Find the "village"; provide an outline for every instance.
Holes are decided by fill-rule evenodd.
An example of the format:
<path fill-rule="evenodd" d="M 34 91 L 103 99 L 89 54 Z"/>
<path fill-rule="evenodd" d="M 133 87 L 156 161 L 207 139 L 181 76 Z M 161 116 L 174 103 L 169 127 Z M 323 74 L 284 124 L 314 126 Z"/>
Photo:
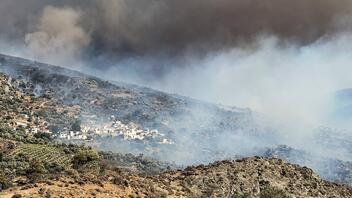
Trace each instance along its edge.
<path fill-rule="evenodd" d="M 125 124 L 118 120 L 113 116 L 111 116 L 108 122 L 96 123 L 93 119 L 85 121 L 79 126 L 80 130 L 73 131 L 66 128 L 60 132 L 57 138 L 67 140 L 94 140 L 96 136 L 105 137 L 119 137 L 126 141 L 133 140 L 143 140 L 151 138 L 157 140 L 159 144 L 174 144 L 172 141 L 164 137 L 165 135 L 161 133 L 156 129 L 144 129 L 133 123 Z"/>

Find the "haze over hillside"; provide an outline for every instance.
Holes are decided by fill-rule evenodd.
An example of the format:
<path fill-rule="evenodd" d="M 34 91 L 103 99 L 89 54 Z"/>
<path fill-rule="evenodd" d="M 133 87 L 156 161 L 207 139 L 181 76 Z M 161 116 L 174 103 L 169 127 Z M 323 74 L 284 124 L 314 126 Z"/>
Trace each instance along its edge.
<path fill-rule="evenodd" d="M 79 110 L 85 106 L 85 97 L 80 97 L 79 90 L 85 90 L 90 84 L 91 92 L 83 92 L 87 95 L 103 92 L 106 87 L 111 91 L 116 90 L 116 86 L 93 77 L 69 71 L 61 68 L 17 58 L 1 56 L 1 69 L 11 76 L 0 74 L 0 101 L 2 114 L 0 116 L 0 146 L 1 150 L 0 171 L 0 197 L 7 197 L 132 197 L 205 197 L 213 196 L 258 197 L 262 198 L 269 197 L 350 197 L 352 191 L 348 186 L 321 180 L 311 169 L 287 163 L 279 159 L 255 157 L 235 160 L 217 161 L 206 166 L 202 165 L 188 167 L 182 170 L 173 170 L 180 167 L 174 164 L 157 161 L 142 155 L 137 156 L 108 152 L 98 152 L 90 147 L 71 144 L 58 143 L 58 135 L 66 134 L 67 141 L 75 144 L 78 139 L 88 144 L 105 140 L 100 138 L 105 135 L 112 139 L 115 133 L 119 134 L 114 141 L 125 142 L 132 145 L 133 137 L 146 139 L 138 139 L 137 143 L 162 148 L 157 136 L 148 136 L 150 131 L 137 130 L 132 128 L 119 126 L 114 130 L 103 127 L 82 135 L 82 128 L 84 124 L 76 122 L 92 110 L 105 110 L 103 105 Z M 319 158 L 324 166 L 328 163 L 332 166 L 325 169 L 330 174 L 332 180 L 348 184 L 350 180 L 350 163 L 336 160 Z M 266 149 L 263 155 L 267 156 L 302 160 L 297 163 L 303 163 L 305 159 L 313 160 L 315 156 L 288 147 L 282 146 L 274 149 Z M 82 106 L 71 103 L 75 100 L 69 100 L 72 93 L 66 92 L 67 96 L 62 98 L 58 95 L 66 86 L 50 84 L 60 78 L 63 84 L 79 81 L 80 88 L 76 87 L 74 93 L 78 94 L 74 98 L 83 102 Z M 177 96 L 167 96 L 167 94 L 136 87 L 129 89 L 130 85 L 126 85 L 125 89 L 120 86 L 118 94 L 126 93 L 126 89 L 131 91 L 136 90 L 162 95 L 170 99 Z M 49 83 L 45 88 L 40 83 Z M 207 135 L 212 136 L 216 135 L 209 131 Z M 138 119 L 138 115 L 134 115 L 133 119 Z M 98 114 L 104 117 L 104 112 Z M 144 126 L 139 121 L 138 126 Z M 169 155 L 174 155 L 169 149 Z M 70 130 L 69 135 L 64 131 Z M 192 102 L 191 98 L 185 101 Z M 172 142 L 176 145 L 181 142 Z M 6 187 L 11 189 L 3 191 Z M 101 98 L 102 103 L 106 100 Z"/>
<path fill-rule="evenodd" d="M 48 123 L 42 130 L 52 133 L 53 138 L 60 142 L 90 145 L 101 150 L 126 153 L 143 154 L 156 159 L 173 162 L 179 165 L 189 165 L 210 162 L 227 158 L 237 158 L 256 155 L 271 157 L 278 157 L 292 162 L 311 167 L 326 179 L 348 183 L 352 175 L 351 153 L 352 144 L 348 130 L 317 125 L 313 128 L 303 128 L 310 133 L 303 136 L 294 136 L 284 127 L 277 126 L 260 114 L 249 109 L 245 109 L 208 103 L 177 95 L 173 95 L 134 85 L 117 82 L 111 83 L 98 78 L 62 68 L 18 58 L 1 55 L 1 70 L 15 79 L 23 80 L 25 84 L 19 84 L 19 88 L 28 93 L 33 93 L 38 97 L 50 97 L 65 107 L 48 105 L 52 110 L 42 111 Z M 58 117 L 55 113 L 65 112 L 64 117 Z M 296 143 L 293 138 L 301 138 Z"/>

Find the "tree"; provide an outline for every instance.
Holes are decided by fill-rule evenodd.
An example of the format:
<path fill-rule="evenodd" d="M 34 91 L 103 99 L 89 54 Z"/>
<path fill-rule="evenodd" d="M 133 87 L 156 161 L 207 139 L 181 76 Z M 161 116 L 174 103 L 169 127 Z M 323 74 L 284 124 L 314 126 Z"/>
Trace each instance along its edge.
<path fill-rule="evenodd" d="M 0 171 L 0 191 L 8 188 L 11 187 L 11 182 L 8 178 L 4 173 Z"/>
<path fill-rule="evenodd" d="M 75 167 L 78 167 L 87 164 L 87 163 L 95 161 L 99 159 L 99 156 L 97 152 L 93 150 L 81 150 L 73 157 L 73 161 L 72 161 Z"/>
<path fill-rule="evenodd" d="M 71 130 L 74 131 L 81 131 L 81 121 L 77 119 L 76 119 L 71 126 Z"/>

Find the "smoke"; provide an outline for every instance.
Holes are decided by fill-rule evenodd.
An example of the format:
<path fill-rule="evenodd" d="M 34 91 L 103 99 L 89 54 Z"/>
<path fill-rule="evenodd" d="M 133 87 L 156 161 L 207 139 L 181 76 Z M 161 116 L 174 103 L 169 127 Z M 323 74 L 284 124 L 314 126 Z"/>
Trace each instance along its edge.
<path fill-rule="evenodd" d="M 203 58 L 195 58 L 191 54 L 181 61 L 170 60 L 167 63 L 171 69 L 164 76 L 152 79 L 140 77 L 133 71 L 124 71 L 119 65 L 105 73 L 100 73 L 102 77 L 114 80 L 119 79 L 156 88 L 173 93 L 177 93 L 212 102 L 242 107 L 248 107 L 282 122 L 289 120 L 294 121 L 293 125 L 300 123 L 311 126 L 315 126 L 325 118 L 330 109 L 331 97 L 335 91 L 350 87 L 352 83 L 349 76 L 350 68 L 349 64 L 352 58 L 350 45 L 352 36 L 348 31 L 331 37 L 323 37 L 315 42 L 303 46 L 293 43 L 281 46 L 279 37 L 269 36 L 257 36 L 256 47 L 244 49 L 240 47 L 207 53 Z M 155 60 L 146 58 L 128 59 L 120 64 L 133 68 L 143 65 L 147 66 L 155 64 Z M 94 71 L 97 75 L 100 71 Z"/>
<path fill-rule="evenodd" d="M 349 45 L 351 41 L 351 35 L 340 35 L 328 40 L 323 39 L 309 45 L 303 46 L 292 45 L 283 47 L 278 44 L 278 39 L 274 37 L 259 38 L 257 50 L 245 50 L 238 48 L 208 54 L 204 59 L 191 59 L 185 63 L 188 67 L 178 66 L 162 79 L 162 83 L 156 82 L 150 86 L 158 86 L 162 89 L 171 92 L 178 93 L 230 105 L 249 107 L 263 113 L 268 112 L 278 113 L 274 116 L 275 120 L 299 120 L 316 125 L 317 120 L 321 121 L 321 114 L 327 110 L 321 108 L 329 102 L 324 100 L 336 90 L 350 87 L 352 82 L 349 77 L 350 63 L 352 57 L 350 53 L 352 49 Z"/>
<path fill-rule="evenodd" d="M 321 125 L 336 126 L 335 120 L 329 117 L 334 105 L 331 96 L 338 90 L 351 87 L 352 37 L 351 31 L 352 1 L 348 0 L 213 0 L 152 0 L 148 1 L 130 0 L 84 0 L 38 1 L 2 0 L 0 4 L 0 28 L 0 51 L 23 56 L 51 63 L 68 66 L 77 65 L 79 70 L 111 80 L 126 81 L 221 104 L 251 108 L 265 117 L 270 125 L 279 130 L 282 145 L 286 144 L 322 155 L 337 156 L 346 156 L 339 159 L 350 160 L 349 150 L 326 147 L 314 142 L 317 132 L 313 129 Z M 253 139 L 244 135 L 235 137 L 226 131 L 219 139 L 212 140 L 214 144 L 224 150 L 234 151 L 233 143 L 240 145 L 257 144 L 262 143 L 266 147 L 268 139 Z M 192 157 L 199 155 L 196 149 L 203 147 L 186 135 L 179 140 L 195 149 L 195 155 L 188 154 Z M 189 158 L 182 149 L 177 156 L 186 162 Z"/>
<path fill-rule="evenodd" d="M 108 25 L 100 22 L 99 30 L 104 33 L 95 32 L 94 36 L 102 41 L 102 45 L 96 45 L 96 50 L 107 52 L 118 48 L 136 55 L 157 54 L 165 51 L 177 55 L 190 52 L 200 54 L 210 51 L 230 48 L 241 45 L 246 46 L 260 34 L 265 33 L 274 35 L 283 40 L 292 41 L 304 44 L 313 42 L 327 34 L 332 34 L 340 28 L 333 26 L 338 17 L 351 14 L 351 2 L 344 0 L 335 1 L 325 0 L 317 2 L 313 0 L 300 0 L 296 1 L 282 0 L 261 1 L 257 0 L 220 0 L 216 1 L 210 0 L 180 1 L 157 1 L 141 2 L 136 0 L 128 1 L 102 1 L 100 8 L 108 12 L 95 18 L 104 22 L 108 21 Z"/>
<path fill-rule="evenodd" d="M 335 92 L 352 86 L 351 74 L 352 49 L 351 45 L 352 37 L 351 32 L 345 31 L 333 36 L 325 36 L 314 42 L 303 46 L 296 43 L 282 45 L 278 37 L 267 35 L 258 36 L 255 42 L 257 46 L 249 48 L 236 47 L 225 50 L 220 50 L 208 53 L 202 58 L 196 58 L 191 54 L 182 61 L 169 60 L 168 65 L 172 68 L 162 77 L 151 79 L 138 78 L 134 70 L 130 73 L 119 69 L 120 65 L 100 74 L 105 79 L 119 79 L 145 85 L 172 93 L 176 93 L 212 102 L 239 107 L 248 107 L 261 115 L 265 125 L 275 129 L 274 134 L 264 128 L 258 127 L 260 136 L 249 134 L 250 130 L 238 131 L 221 131 L 214 137 L 209 138 L 182 133 L 182 127 L 195 131 L 200 130 L 195 127 L 188 115 L 182 115 L 184 121 L 176 124 L 181 128 L 177 133 L 176 140 L 181 146 L 167 153 L 172 155 L 162 156 L 162 159 L 173 160 L 177 162 L 189 164 L 211 160 L 218 159 L 236 154 L 241 155 L 250 155 L 255 153 L 255 147 L 271 147 L 279 144 L 283 144 L 306 151 L 314 157 L 314 159 L 302 159 L 300 164 L 309 165 L 318 171 L 334 158 L 347 161 L 351 160 L 350 140 L 351 126 L 348 122 L 338 122 L 335 117 L 330 115 L 336 105 L 334 100 Z M 122 64 L 134 68 L 140 65 L 153 65 L 155 60 L 147 58 L 125 60 Z M 212 119 L 200 119 L 204 115 L 212 114 L 205 109 L 201 110 L 192 113 L 206 128 L 211 128 L 216 122 Z M 224 151 L 224 156 L 218 153 L 204 152 L 204 148 L 211 148 L 215 150 Z M 321 126 L 327 127 L 327 130 L 316 129 Z M 337 170 L 330 167 L 334 174 Z M 328 161 L 322 164 L 322 159 Z"/>
<path fill-rule="evenodd" d="M 60 65 L 67 65 L 79 61 L 81 56 L 81 50 L 89 44 L 90 40 L 89 36 L 78 24 L 81 14 L 77 11 L 70 8 L 63 8 L 61 9 L 48 6 L 44 10 L 37 28 L 39 31 L 32 33 L 25 34 L 25 41 L 27 52 L 29 56 L 46 62 L 54 62 Z"/>
<path fill-rule="evenodd" d="M 57 59 L 51 55 L 54 49 L 68 49 L 68 51 L 84 51 L 83 57 L 79 56 L 86 64 L 95 67 L 100 70 L 109 67 L 113 67 L 116 62 L 132 57 L 136 58 L 143 57 L 158 59 L 155 63 L 147 68 L 143 66 L 133 69 L 140 69 L 149 71 L 150 75 L 160 75 L 168 72 L 170 68 L 167 61 L 161 62 L 159 59 L 169 60 L 171 57 L 179 61 L 191 54 L 198 57 L 202 57 L 210 52 L 238 47 L 244 48 L 252 46 L 258 35 L 265 34 L 277 37 L 281 44 L 294 43 L 301 45 L 311 44 L 324 36 L 333 35 L 346 29 L 346 22 L 352 13 L 352 2 L 348 0 L 299 0 L 295 1 L 285 0 L 271 0 L 267 1 L 255 0 L 196 0 L 192 1 L 156 0 L 145 1 L 131 0 L 85 0 L 39 1 L 29 0 L 25 2 L 18 0 L 3 0 L 0 4 L 0 11 L 2 15 L 0 22 L 1 29 L 0 38 L 11 46 L 15 45 L 19 48 L 35 48 L 35 52 L 44 41 L 44 49 L 40 49 L 39 55 L 34 54 L 32 58 L 40 59 L 52 63 L 57 63 Z M 59 53 L 63 63 L 69 63 L 72 57 L 67 57 L 68 61 Z M 49 32 L 48 29 L 52 29 L 57 32 Z M 48 59 L 43 56 L 48 52 Z M 345 18 L 344 23 L 339 20 Z M 28 36 L 33 38 L 34 42 Z"/>

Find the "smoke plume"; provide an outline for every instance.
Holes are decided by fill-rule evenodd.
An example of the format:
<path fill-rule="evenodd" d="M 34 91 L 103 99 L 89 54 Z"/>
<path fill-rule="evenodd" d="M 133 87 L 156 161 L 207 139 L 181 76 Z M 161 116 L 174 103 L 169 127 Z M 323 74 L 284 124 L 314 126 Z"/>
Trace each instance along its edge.
<path fill-rule="evenodd" d="M 29 56 L 47 62 L 54 62 L 61 65 L 67 65 L 74 62 L 77 62 L 81 56 L 81 50 L 89 44 L 90 40 L 89 36 L 82 28 L 77 25 L 80 18 L 80 12 L 76 11 L 71 8 L 64 8 L 60 9 L 49 6 L 45 8 L 41 17 L 37 32 L 29 33 L 25 35 L 26 52 L 27 52 Z"/>
<path fill-rule="evenodd" d="M 346 27 L 346 22 L 352 13 L 352 2 L 348 0 L 299 0 L 295 1 L 285 0 L 271 0 L 267 1 L 253 0 L 196 0 L 192 1 L 156 0 L 145 1 L 131 0 L 85 0 L 39 1 L 29 0 L 24 2 L 19 0 L 5 0 L 0 2 L 0 11 L 2 15 L 0 22 L 1 29 L 0 36 L 1 40 L 24 47 L 37 48 L 42 45 L 43 40 L 49 41 L 41 51 L 48 52 L 50 57 L 51 52 L 58 48 L 67 48 L 66 44 L 70 43 L 69 51 L 84 51 L 83 60 L 100 69 L 113 66 L 118 61 L 122 61 L 127 57 L 142 57 L 163 58 L 168 60 L 171 56 L 179 61 L 190 54 L 201 57 L 213 51 L 230 49 L 236 47 L 253 47 L 258 35 L 266 34 L 277 37 L 282 44 L 293 43 L 300 45 L 306 45 L 314 42 L 325 36 L 333 35 L 337 32 L 344 31 Z M 148 70 L 153 74 L 159 74 L 169 71 L 168 61 L 161 62 L 158 60 Z M 44 53 L 40 52 L 35 58 L 42 58 Z M 50 28 L 57 32 L 47 32 Z M 51 58 L 43 59 L 50 62 Z M 34 32 L 43 32 L 33 35 Z M 31 44 L 26 45 L 29 39 Z"/>

